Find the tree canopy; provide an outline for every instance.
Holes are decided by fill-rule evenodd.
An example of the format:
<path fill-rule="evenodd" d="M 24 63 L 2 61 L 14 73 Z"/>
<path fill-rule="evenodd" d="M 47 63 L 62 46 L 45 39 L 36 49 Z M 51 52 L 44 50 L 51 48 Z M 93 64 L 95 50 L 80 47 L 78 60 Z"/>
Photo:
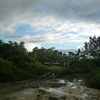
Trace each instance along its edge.
<path fill-rule="evenodd" d="M 89 37 L 89 41 L 84 43 L 84 50 L 79 49 L 75 52 L 62 53 L 61 51 L 57 50 L 53 47 L 47 49 L 43 47 L 41 48 L 36 47 L 30 52 L 28 52 L 24 45 L 24 42 L 22 41 L 19 43 L 11 41 L 10 41 L 7 43 L 6 43 L 2 41 L 4 40 L 0 39 L 0 80 L 3 81 L 23 80 L 25 79 L 34 78 L 40 75 L 42 75 L 49 72 L 59 74 L 58 76 L 74 74 L 84 74 L 89 73 L 89 78 L 87 83 L 89 87 L 90 86 L 96 88 L 100 88 L 100 81 L 98 81 L 98 78 L 100 78 L 100 41 L 100 37 L 93 36 L 95 37 Z M 96 83 L 97 85 L 97 86 L 95 85 Z M 47 64 L 49 65 L 46 65 Z"/>

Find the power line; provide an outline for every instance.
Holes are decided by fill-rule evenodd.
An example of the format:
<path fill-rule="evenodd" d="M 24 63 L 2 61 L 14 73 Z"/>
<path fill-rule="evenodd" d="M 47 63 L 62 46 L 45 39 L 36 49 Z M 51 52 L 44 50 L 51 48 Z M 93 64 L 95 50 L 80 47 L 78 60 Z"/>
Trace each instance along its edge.
<path fill-rule="evenodd" d="M 78 9 L 80 14 L 85 15 L 89 14 L 85 11 L 81 9 L 79 8 L 81 7 L 74 5 L 76 4 L 72 5 L 74 4 L 70 1 L 66 1 L 60 0 L 61 1 L 68 6 L 72 8 L 74 8 L 72 9 L 76 11 Z M 89 16 L 89 20 L 90 18 L 93 22 L 93 19 L 95 21 L 93 17 Z"/>
<path fill-rule="evenodd" d="M 89 15 L 89 13 L 85 10 L 72 1 L 70 0 L 69 1 L 70 3 L 81 11 L 85 14 Z M 90 17 L 96 18 L 96 16 L 92 16 Z"/>
<path fill-rule="evenodd" d="M 74 11 L 79 10 L 79 13 L 83 15 L 89 15 L 89 13 L 76 4 L 73 2 L 69 0 L 70 1 L 61 0 L 59 0 L 67 6 L 74 10 Z M 87 17 L 92 21 L 95 21 L 96 17 L 90 16 Z"/>
<path fill-rule="evenodd" d="M 59 0 L 62 2 L 66 5 L 72 9 L 76 11 L 76 9 L 64 1 L 63 0 Z"/>

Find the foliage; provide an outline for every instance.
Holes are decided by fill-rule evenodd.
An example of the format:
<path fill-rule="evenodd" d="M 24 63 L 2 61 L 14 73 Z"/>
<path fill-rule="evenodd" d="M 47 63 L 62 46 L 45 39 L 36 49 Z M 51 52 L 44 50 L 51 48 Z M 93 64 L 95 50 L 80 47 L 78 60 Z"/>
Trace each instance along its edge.
<path fill-rule="evenodd" d="M 89 42 L 85 42 L 84 46 L 84 50 L 82 52 L 79 48 L 77 52 L 68 52 L 68 54 L 62 53 L 61 51 L 57 50 L 53 47 L 48 49 L 42 47 L 42 48 L 35 47 L 31 52 L 28 52 L 24 46 L 24 42 L 21 41 L 19 44 L 16 42 L 9 41 L 8 43 L 4 43 L 2 39 L 0 39 L 0 80 L 1 82 L 6 81 L 10 81 L 23 80 L 33 78 L 35 78 L 49 72 L 59 74 L 59 76 L 75 74 L 85 74 L 90 73 L 88 77 L 89 77 L 88 82 L 87 80 L 87 85 L 94 88 L 98 88 L 100 89 L 100 50 L 100 37 L 95 37 L 95 36 L 89 38 Z M 45 65 L 44 62 L 50 63 L 49 65 Z M 57 63 L 59 64 L 56 64 Z"/>
<path fill-rule="evenodd" d="M 3 60 L 1 57 L 0 60 L 0 80 L 3 81 L 10 81 L 14 79 L 14 71 L 16 68 L 16 67 L 12 65 L 12 63 L 6 60 Z"/>
<path fill-rule="evenodd" d="M 98 58 L 100 59 L 100 37 L 93 36 L 95 37 L 90 37 L 89 40 L 89 42 L 85 42 L 84 47 L 85 49 L 84 53 L 86 54 L 90 54 L 88 55 L 95 59 L 99 59 Z"/>
<path fill-rule="evenodd" d="M 48 72 L 54 73 L 58 74 L 62 69 L 62 67 L 58 66 L 47 66 L 46 68 Z"/>
<path fill-rule="evenodd" d="M 97 69 L 92 71 L 88 80 L 87 83 L 88 86 L 93 88 L 100 89 L 100 68 Z"/>
<path fill-rule="evenodd" d="M 52 47 L 52 48 L 47 49 L 43 48 L 43 47 L 39 49 L 40 48 L 36 47 L 32 49 L 34 50 L 33 51 L 29 53 L 30 57 L 34 58 L 32 57 L 36 58 L 34 59 L 37 60 L 43 64 L 45 63 L 43 62 L 59 62 L 60 64 L 61 66 L 63 62 L 64 64 L 65 58 L 64 54 L 61 53 L 63 52 L 56 50 L 54 50 L 56 49 Z"/>
<path fill-rule="evenodd" d="M 60 71 L 60 67 L 56 67 L 46 68 L 48 67 L 43 65 L 43 64 L 45 61 L 52 62 L 50 61 L 54 61 L 63 62 L 61 61 L 63 57 L 63 56 L 61 52 L 57 50 L 54 50 L 54 48 L 45 49 L 45 48 L 38 49 L 37 47 L 33 48 L 33 51 L 31 52 L 27 52 L 27 51 L 24 46 L 24 42 L 20 42 L 19 44 L 16 42 L 9 41 L 8 43 L 4 43 L 3 40 L 0 39 L 0 77 L 1 81 L 8 81 L 21 80 L 37 77 L 39 75 L 46 74 L 44 73 L 50 72 L 54 72 L 56 73 L 59 69 Z"/>

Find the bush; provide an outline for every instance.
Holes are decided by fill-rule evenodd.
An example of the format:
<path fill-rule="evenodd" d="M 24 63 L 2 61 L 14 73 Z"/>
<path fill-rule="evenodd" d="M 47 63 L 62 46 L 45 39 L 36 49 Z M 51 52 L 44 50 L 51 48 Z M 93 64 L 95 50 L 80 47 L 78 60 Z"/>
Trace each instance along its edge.
<path fill-rule="evenodd" d="M 78 61 L 76 60 L 71 62 L 69 66 L 62 68 L 62 71 L 61 69 L 60 75 L 64 75 L 77 74 L 82 74 L 91 73 L 92 69 L 94 69 L 94 66 L 92 61 L 87 59 L 85 59 Z"/>
<path fill-rule="evenodd" d="M 1 57 L 0 59 L 0 80 L 3 81 L 9 81 L 14 80 L 15 76 L 14 78 L 15 75 L 14 74 L 15 65 L 14 67 L 13 64 L 10 62 L 6 60 L 3 60 Z"/>
<path fill-rule="evenodd" d="M 73 74 L 74 73 L 80 73 L 78 74 L 85 73 L 90 73 L 93 68 L 94 70 L 94 62 L 92 60 L 88 59 L 83 59 L 79 61 L 72 61 L 69 67 L 71 68 Z"/>
<path fill-rule="evenodd" d="M 48 72 L 55 73 L 59 73 L 62 69 L 62 67 L 58 66 L 46 66 L 46 70 L 47 68 Z"/>
<path fill-rule="evenodd" d="M 70 67 L 66 67 L 68 68 L 63 68 L 60 72 L 61 77 L 63 75 L 67 75 L 72 74 L 72 71 Z"/>
<path fill-rule="evenodd" d="M 87 84 L 88 86 L 93 88 L 100 89 L 100 68 L 96 68 L 98 69 L 92 71 L 88 80 L 87 79 Z"/>
<path fill-rule="evenodd" d="M 35 77 L 37 74 L 37 72 L 34 64 L 34 66 L 23 66 L 22 68 L 14 66 L 13 63 L 10 62 L 1 58 L 0 59 L 0 80 L 1 82 L 14 81 L 19 80 L 23 80 Z"/>

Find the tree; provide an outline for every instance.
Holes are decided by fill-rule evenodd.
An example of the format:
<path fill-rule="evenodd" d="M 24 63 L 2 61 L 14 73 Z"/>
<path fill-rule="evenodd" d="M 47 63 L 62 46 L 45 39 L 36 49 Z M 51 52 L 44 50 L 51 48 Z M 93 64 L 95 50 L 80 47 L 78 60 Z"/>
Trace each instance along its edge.
<path fill-rule="evenodd" d="M 3 40 L 0 38 L 0 46 L 4 44 Z M 1 36 L 1 35 L 0 34 L 0 36 Z"/>
<path fill-rule="evenodd" d="M 85 59 L 93 59 L 93 64 L 94 62 L 95 66 L 100 66 L 100 62 L 99 64 L 100 60 L 100 37 L 93 36 L 95 37 L 90 37 L 89 40 L 89 42 L 85 42 L 84 47 L 85 50 L 84 50 L 82 54 L 84 54 Z"/>

